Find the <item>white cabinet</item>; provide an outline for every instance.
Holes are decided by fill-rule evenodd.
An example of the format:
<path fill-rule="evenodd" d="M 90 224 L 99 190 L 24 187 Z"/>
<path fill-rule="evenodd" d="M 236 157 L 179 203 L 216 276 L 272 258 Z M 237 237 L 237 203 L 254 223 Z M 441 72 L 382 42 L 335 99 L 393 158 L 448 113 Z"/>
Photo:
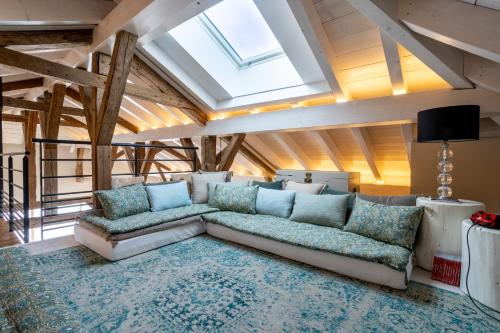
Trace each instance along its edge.
<path fill-rule="evenodd" d="M 297 182 L 319 183 L 323 183 L 336 190 L 342 191 L 359 192 L 360 188 L 360 172 L 348 172 L 326 171 L 302 170 L 294 170 L 284 169 L 276 171 L 276 180 L 289 180 Z"/>

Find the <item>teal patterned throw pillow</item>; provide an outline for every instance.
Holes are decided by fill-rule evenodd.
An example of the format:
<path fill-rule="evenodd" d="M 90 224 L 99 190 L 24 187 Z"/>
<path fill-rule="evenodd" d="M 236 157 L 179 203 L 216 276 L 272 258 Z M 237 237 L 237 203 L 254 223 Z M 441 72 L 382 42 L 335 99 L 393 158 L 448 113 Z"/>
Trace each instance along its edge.
<path fill-rule="evenodd" d="M 258 186 L 247 186 L 243 187 L 239 186 L 227 186 L 227 184 L 217 184 L 215 191 L 214 197 L 211 204 L 214 207 L 224 211 L 230 211 L 248 214 L 256 214 L 256 202 L 258 190 Z"/>
<path fill-rule="evenodd" d="M 138 184 L 136 185 L 132 185 L 110 190 L 95 191 L 95 193 L 102 205 L 105 217 L 109 219 L 114 220 L 124 217 L 133 215 L 149 211 L 150 207 L 146 190 L 142 184 Z"/>
<path fill-rule="evenodd" d="M 422 219 L 423 211 L 423 207 L 401 206 L 390 206 L 371 202 L 363 200 L 356 197 L 354 208 L 349 220 L 343 230 L 351 232 L 393 245 L 399 245 L 412 251 L 418 227 Z"/>

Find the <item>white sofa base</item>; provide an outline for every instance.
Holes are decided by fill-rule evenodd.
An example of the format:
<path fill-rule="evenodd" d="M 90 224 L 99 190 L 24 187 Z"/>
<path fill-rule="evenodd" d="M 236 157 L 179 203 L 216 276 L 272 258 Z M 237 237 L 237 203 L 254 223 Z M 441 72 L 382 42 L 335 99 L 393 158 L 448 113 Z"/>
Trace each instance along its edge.
<path fill-rule="evenodd" d="M 358 279 L 398 289 L 406 289 L 412 270 L 412 261 L 410 256 L 405 273 L 391 268 L 385 265 L 339 255 L 323 251 L 314 250 L 281 242 L 262 237 L 249 234 L 231 229 L 227 227 L 211 223 L 207 223 L 206 228 L 209 235 L 272 253 L 287 258 Z"/>
<path fill-rule="evenodd" d="M 107 240 L 102 236 L 82 227 L 77 224 L 74 230 L 74 237 L 77 242 L 84 245 L 105 258 L 111 261 L 119 260 L 139 254 L 173 243 L 178 242 L 201 234 L 206 231 L 206 223 L 202 221 L 182 225 L 169 229 L 119 241 L 114 244 L 109 240 Z"/>

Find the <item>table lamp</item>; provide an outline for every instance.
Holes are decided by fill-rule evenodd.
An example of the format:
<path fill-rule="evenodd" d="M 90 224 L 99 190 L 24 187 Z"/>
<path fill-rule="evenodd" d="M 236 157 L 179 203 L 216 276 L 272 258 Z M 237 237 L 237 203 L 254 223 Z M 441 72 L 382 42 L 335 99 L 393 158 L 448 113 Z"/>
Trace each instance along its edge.
<path fill-rule="evenodd" d="M 458 105 L 435 108 L 418 112 L 418 121 L 417 125 L 418 129 L 417 142 L 443 142 L 438 155 L 439 160 L 438 165 L 439 174 L 437 177 L 438 188 L 437 189 L 438 200 L 452 200 L 452 190 L 450 186 L 452 182 L 452 177 L 450 173 L 453 169 L 453 165 L 451 161 L 453 153 L 449 146 L 449 141 L 460 141 L 479 140 L 479 131 L 480 109 L 479 105 Z"/>

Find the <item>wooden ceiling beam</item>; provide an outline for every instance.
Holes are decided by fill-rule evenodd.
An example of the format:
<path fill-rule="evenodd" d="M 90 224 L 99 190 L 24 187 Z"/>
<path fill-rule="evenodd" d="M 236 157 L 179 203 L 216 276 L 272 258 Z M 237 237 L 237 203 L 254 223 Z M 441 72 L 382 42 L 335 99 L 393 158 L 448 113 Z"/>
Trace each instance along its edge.
<path fill-rule="evenodd" d="M 51 30 L 13 31 L 0 31 L 0 46 L 34 46 L 43 45 L 44 48 L 70 48 L 92 44 L 93 29 L 75 29 L 73 30 Z"/>
<path fill-rule="evenodd" d="M 239 149 L 239 153 L 249 161 L 255 165 L 262 170 L 266 177 L 272 177 L 276 172 L 276 167 L 274 166 L 261 155 L 254 149 L 250 145 L 250 144 L 245 141 L 243 141 Z M 230 144 L 230 140 L 226 138 L 221 139 L 229 145 Z"/>
<path fill-rule="evenodd" d="M 361 150 L 364 157 L 369 166 L 372 173 L 377 182 L 381 182 L 383 181 L 375 162 L 375 155 L 373 147 L 367 131 L 365 128 L 351 128 L 351 134 Z"/>
<path fill-rule="evenodd" d="M 6 96 L 2 98 L 4 106 L 32 111 L 36 111 L 49 112 L 50 105 L 47 103 L 30 101 L 22 99 L 18 99 Z M 84 116 L 83 110 L 78 108 L 69 107 L 63 106 L 61 112 L 66 115 L 80 116 Z"/>
<path fill-rule="evenodd" d="M 71 124 L 72 126 L 70 127 L 77 127 L 87 129 L 87 125 L 83 122 L 77 119 L 72 116 L 65 115 L 61 115 L 61 119 L 65 120 L 67 124 Z"/>
<path fill-rule="evenodd" d="M 311 170 L 315 168 L 313 166 L 306 154 L 291 136 L 290 134 L 283 132 L 281 133 L 273 133 L 272 136 L 278 143 L 288 154 L 290 156 L 302 166 L 306 170 Z"/>
<path fill-rule="evenodd" d="M 8 114 L 3 112 L 2 116 L 2 120 L 4 121 L 11 122 L 23 123 L 27 120 L 24 116 Z M 87 125 L 74 122 L 73 121 L 61 120 L 60 122 L 60 126 L 63 127 L 71 127 L 82 128 L 86 128 L 86 126 Z M 30 112 L 28 113 L 37 115 L 37 113 L 35 112 Z M 39 122 L 41 121 L 37 120 L 37 124 L 41 123 Z"/>
<path fill-rule="evenodd" d="M 482 6 L 473 4 L 468 1 L 444 0 L 421 0 L 417 1 L 405 0 L 398 1 L 399 9 L 399 19 L 411 29 L 418 33 L 487 59 L 500 63 L 500 43 L 499 39 L 500 33 L 500 11 Z"/>
<path fill-rule="evenodd" d="M 80 93 L 71 87 L 67 87 L 67 91 L 66 89 L 67 94 L 70 98 L 83 105 L 82 100 L 82 89 L 87 90 L 89 91 L 87 93 L 90 99 L 91 95 L 91 92 L 89 87 L 85 87 L 79 86 Z M 133 133 L 139 133 L 140 130 L 137 126 L 120 116 L 118 116 L 117 123 L 121 126 Z M 88 123 L 89 119 L 87 119 Z"/>
<path fill-rule="evenodd" d="M 265 158 L 270 161 L 273 161 L 273 165 L 278 169 L 285 164 L 282 160 L 269 146 L 262 138 L 256 135 L 252 135 L 246 137 L 245 141 L 249 142 L 249 144 Z"/>
<path fill-rule="evenodd" d="M 194 124 L 174 126 L 167 128 L 161 128 L 142 131 L 138 134 L 121 134 L 114 137 L 116 141 L 123 142 L 159 140 L 165 140 L 183 137 L 197 137 L 219 135 L 228 135 L 232 133 L 244 132 L 250 134 L 285 131 L 291 131 L 315 129 L 350 128 L 350 127 L 392 125 L 416 122 L 418 111 L 448 105 L 473 104 L 481 105 L 481 117 L 489 117 L 496 114 L 500 114 L 500 95 L 481 88 L 460 90 L 444 89 L 414 93 L 410 93 L 398 96 L 387 96 L 370 99 L 292 109 L 231 117 L 215 121 L 209 121 L 205 127 L 200 127 Z"/>
<path fill-rule="evenodd" d="M 185 160 L 187 159 L 185 155 L 182 154 L 175 149 L 167 147 L 170 146 L 160 141 L 152 141 L 151 144 L 164 146 L 166 147 L 161 150 L 165 150 L 168 153 L 172 155 L 176 158 L 180 160 Z"/>
<path fill-rule="evenodd" d="M 185 149 L 184 151 L 187 157 L 196 162 L 192 163 L 191 164 L 194 171 L 198 171 L 201 167 L 201 163 L 196 150 L 190 149 Z M 195 146 L 191 138 L 181 138 L 180 141 L 182 146 L 191 147 L 195 147 Z"/>
<path fill-rule="evenodd" d="M 338 64 L 332 47 L 314 5 L 313 1 L 305 0 L 288 0 L 288 3 L 313 53 L 318 64 L 336 99 L 344 101 L 350 99 L 350 94 L 347 88 L 347 84 L 343 80 L 342 72 Z"/>
<path fill-rule="evenodd" d="M 141 59 L 134 55 L 130 71 L 130 75 L 140 80 L 148 86 L 151 90 L 160 92 L 166 96 L 170 96 L 171 100 L 169 104 L 160 103 L 169 106 L 175 106 L 195 123 L 201 126 L 204 126 L 208 120 L 208 116 L 190 101 L 182 95 L 164 79 L 153 69 Z M 109 56 L 100 53 L 99 59 L 105 69 L 109 66 Z"/>
<path fill-rule="evenodd" d="M 43 78 L 39 77 L 40 78 L 35 78 L 23 80 L 8 82 L 2 84 L 2 88 L 4 92 L 10 91 L 14 91 L 19 90 L 32 88 L 39 87 L 43 86 L 44 83 Z"/>
<path fill-rule="evenodd" d="M 45 138 L 54 140 L 58 138 L 60 123 L 61 119 L 62 109 L 64 101 L 66 86 L 62 84 L 56 84 L 53 86 L 52 97 L 49 106 L 49 110 L 46 117 L 45 134 Z"/>
<path fill-rule="evenodd" d="M 457 49 L 453 49 L 444 44 L 433 40 L 421 35 L 417 35 L 412 32 L 399 21 L 397 12 L 393 8 L 386 6 L 392 2 L 382 2 L 378 0 L 347 0 L 349 4 L 358 10 L 364 15 L 380 27 L 380 29 L 387 33 L 395 40 L 407 49 L 420 60 L 453 87 L 458 89 L 473 88 L 472 83 L 465 78 L 463 74 L 463 53 Z"/>
<path fill-rule="evenodd" d="M 380 34 L 384 53 L 391 83 L 392 87 L 393 94 L 396 95 L 405 93 L 407 90 L 405 79 L 405 74 L 402 67 L 403 65 L 399 53 L 397 43 L 389 34 L 382 30 L 380 30 Z"/>
<path fill-rule="evenodd" d="M 344 171 L 342 155 L 339 149 L 328 133 L 325 131 L 309 131 L 310 134 L 320 146 L 321 148 L 328 156 L 337 169 L 337 170 L 342 172 Z"/>
<path fill-rule="evenodd" d="M 135 47 L 138 37 L 123 30 L 117 34 L 111 59 L 110 67 L 106 82 L 98 115 L 96 139 L 97 145 L 109 145 L 112 140 L 123 96 L 125 90 Z"/>
<path fill-rule="evenodd" d="M 90 86 L 104 89 L 106 84 L 107 77 L 105 75 L 94 73 L 53 62 L 20 52 L 0 47 L 0 65 L 8 66 L 17 69 L 70 83 L 86 86 Z M 125 84 L 125 95 L 158 103 L 168 106 L 180 108 L 185 108 L 184 102 L 179 104 L 177 98 L 172 98 L 172 94 L 166 94 L 159 91 L 132 84 Z"/>
<path fill-rule="evenodd" d="M 403 139 L 408 162 L 411 168 L 411 154 L 413 138 L 413 125 L 411 124 L 403 124 L 399 126 L 401 127 L 400 128 Z"/>
<path fill-rule="evenodd" d="M 222 152 L 221 157 L 220 163 L 217 167 L 217 171 L 229 171 L 238 152 L 245 138 L 246 134 L 242 133 L 238 133 L 231 136 L 231 137 L 227 145 Z"/>

